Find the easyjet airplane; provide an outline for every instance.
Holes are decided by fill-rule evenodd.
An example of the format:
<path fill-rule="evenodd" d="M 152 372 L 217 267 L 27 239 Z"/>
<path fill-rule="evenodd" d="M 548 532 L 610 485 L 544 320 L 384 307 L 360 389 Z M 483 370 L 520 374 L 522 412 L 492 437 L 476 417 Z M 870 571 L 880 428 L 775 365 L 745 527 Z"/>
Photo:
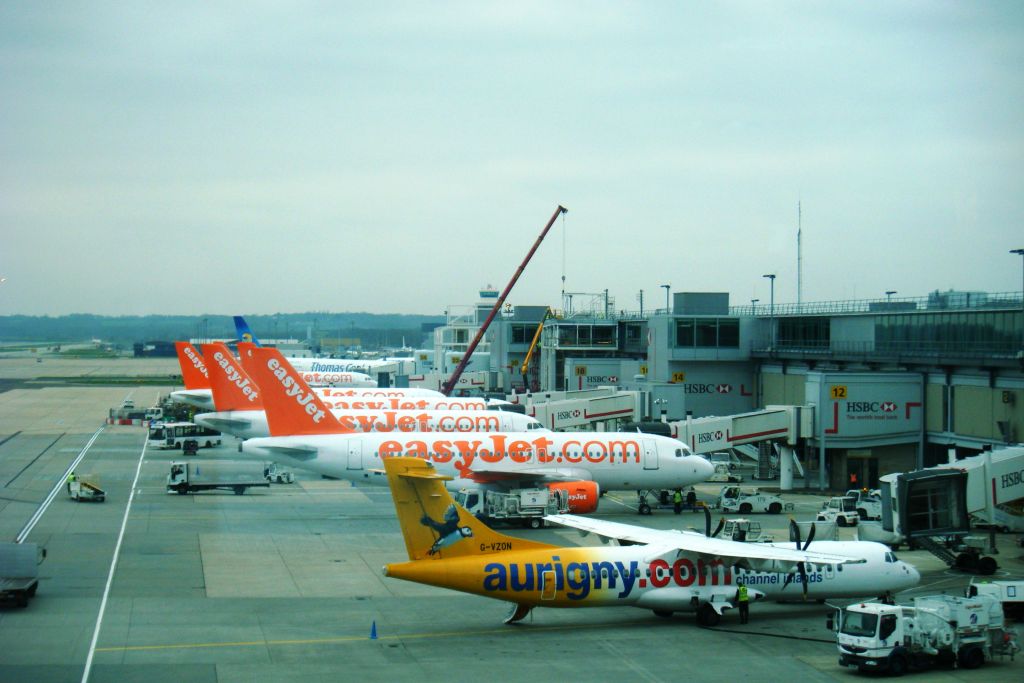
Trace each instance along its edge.
<path fill-rule="evenodd" d="M 586 432 L 562 433 L 539 431 L 462 434 L 425 433 L 409 434 L 341 434 L 339 425 L 330 412 L 274 348 L 246 348 L 246 368 L 260 388 L 272 437 L 251 439 L 243 443 L 243 452 L 338 478 L 384 484 L 380 461 L 395 456 L 412 455 L 434 463 L 441 471 L 453 477 L 452 486 L 459 489 L 471 482 L 502 489 L 517 488 L 527 485 L 572 488 L 575 498 L 570 501 L 572 512 L 593 512 L 601 490 L 638 490 L 680 488 L 709 478 L 714 468 L 706 459 L 692 454 L 682 442 L 662 436 L 632 432 Z"/>
<path fill-rule="evenodd" d="M 483 410 L 489 406 L 487 400 L 481 398 L 448 400 L 441 392 L 424 388 L 329 387 L 317 387 L 315 391 L 336 406 L 355 409 L 423 409 L 423 405 L 442 404 L 452 409 L 464 409 Z M 202 355 L 189 342 L 175 342 L 185 389 L 172 392 L 170 398 L 207 410 L 215 410 L 207 369 Z"/>
<path fill-rule="evenodd" d="M 513 412 L 485 410 L 442 410 L 377 408 L 356 410 L 340 407 L 330 407 L 331 412 L 340 424 L 340 432 L 459 432 L 524 431 L 544 428 L 536 418 Z M 265 412 L 256 384 L 224 344 L 206 344 L 201 347 L 202 355 L 208 362 L 207 366 L 216 412 L 202 413 L 195 416 L 195 423 L 244 439 L 270 436 Z M 460 403 L 462 399 L 450 399 Z"/>
<path fill-rule="evenodd" d="M 691 531 L 664 531 L 567 515 L 548 516 L 544 519 L 632 544 L 560 547 L 496 533 L 452 500 L 445 486 L 449 479 L 425 459 L 400 457 L 383 461 L 410 561 L 384 566 L 386 576 L 511 602 L 507 623 L 519 622 L 536 606 L 562 607 L 631 606 L 648 609 L 665 618 L 676 612 L 696 612 L 699 624 L 713 626 L 730 607 L 739 581 L 746 583 L 751 599 L 822 598 L 876 596 L 887 590 L 895 592 L 916 585 L 921 577 L 915 568 L 897 560 L 885 545 L 869 542 L 820 542 L 810 551 L 807 543 L 774 544 L 731 541 Z"/>

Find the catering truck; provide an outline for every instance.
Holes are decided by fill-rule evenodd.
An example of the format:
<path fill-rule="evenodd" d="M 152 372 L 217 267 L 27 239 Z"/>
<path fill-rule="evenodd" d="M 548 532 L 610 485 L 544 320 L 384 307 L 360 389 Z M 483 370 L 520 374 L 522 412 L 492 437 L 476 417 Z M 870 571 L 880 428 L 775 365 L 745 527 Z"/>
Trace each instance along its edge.
<path fill-rule="evenodd" d="M 938 595 L 916 597 L 909 606 L 873 602 L 855 603 L 838 612 L 838 619 L 829 616 L 829 628 L 836 631 L 840 666 L 857 667 L 860 672 L 883 671 L 898 677 L 909 670 L 941 665 L 972 669 L 997 656 L 1008 656 L 1012 659 L 1018 648 L 1015 631 L 1005 627 L 1003 611 L 999 601 L 993 596 L 980 594 L 973 597 Z"/>
<path fill-rule="evenodd" d="M 186 462 L 176 461 L 171 463 L 166 488 L 168 493 L 184 494 L 216 489 L 231 490 L 237 495 L 242 495 L 249 487 L 270 487 L 265 473 L 266 469 L 262 462 L 231 461 L 194 461 Z"/>

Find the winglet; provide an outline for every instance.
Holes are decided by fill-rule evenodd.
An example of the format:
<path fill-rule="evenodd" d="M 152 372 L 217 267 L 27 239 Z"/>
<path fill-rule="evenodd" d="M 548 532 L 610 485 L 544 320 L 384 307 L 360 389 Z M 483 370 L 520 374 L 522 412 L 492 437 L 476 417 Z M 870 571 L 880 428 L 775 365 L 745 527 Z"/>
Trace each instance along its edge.
<path fill-rule="evenodd" d="M 191 343 L 177 340 L 175 344 L 184 384 L 186 389 L 207 389 L 211 388 L 208 371 L 203 358 Z"/>
<path fill-rule="evenodd" d="M 258 347 L 263 346 L 255 336 L 242 316 L 233 316 L 238 341 L 251 343 Z"/>
<path fill-rule="evenodd" d="M 208 372 L 215 406 L 218 411 L 260 410 L 263 406 L 255 383 L 237 360 L 223 343 L 201 345 L 203 357 L 208 361 Z"/>
<path fill-rule="evenodd" d="M 555 546 L 501 534 L 491 529 L 452 499 L 444 484 L 450 477 L 439 474 L 430 462 L 414 457 L 387 457 L 383 462 L 410 561 L 431 560 L 519 550 L 551 548 Z M 387 574 L 401 579 L 402 568 L 409 564 L 392 564 L 387 567 Z"/>
<path fill-rule="evenodd" d="M 276 348 L 251 346 L 247 344 L 239 344 L 241 362 L 259 388 L 271 436 L 329 434 L 346 432 L 326 406 Z"/>

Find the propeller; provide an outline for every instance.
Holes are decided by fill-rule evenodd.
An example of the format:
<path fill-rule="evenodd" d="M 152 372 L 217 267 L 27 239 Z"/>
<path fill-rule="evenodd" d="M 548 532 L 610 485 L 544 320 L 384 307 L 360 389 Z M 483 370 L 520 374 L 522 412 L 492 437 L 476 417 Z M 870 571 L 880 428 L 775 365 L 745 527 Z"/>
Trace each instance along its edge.
<path fill-rule="evenodd" d="M 794 519 L 790 518 L 790 540 L 796 543 L 796 550 L 805 551 L 815 536 L 816 524 L 812 523 L 806 542 L 801 544 L 800 529 Z M 807 600 L 808 584 L 805 563 L 801 561 L 796 564 L 797 568 L 802 580 L 803 599 Z M 784 581 L 783 590 L 793 581 L 794 573 L 789 573 Z"/>
<path fill-rule="evenodd" d="M 724 526 L 725 520 L 724 518 L 720 518 L 717 526 L 713 533 L 711 530 L 711 514 L 709 509 L 706 505 L 703 509 L 705 514 L 705 533 L 706 537 L 713 538 L 718 536 Z"/>

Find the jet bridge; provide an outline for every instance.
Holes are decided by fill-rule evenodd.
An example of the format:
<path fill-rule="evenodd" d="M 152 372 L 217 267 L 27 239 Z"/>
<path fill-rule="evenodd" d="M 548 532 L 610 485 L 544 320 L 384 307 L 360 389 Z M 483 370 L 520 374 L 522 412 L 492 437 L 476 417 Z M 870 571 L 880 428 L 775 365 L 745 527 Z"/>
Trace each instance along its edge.
<path fill-rule="evenodd" d="M 791 491 L 794 465 L 803 474 L 799 461 L 795 456 L 794 448 L 803 436 L 813 434 L 813 408 L 801 406 L 769 406 L 764 410 L 719 417 L 715 416 L 669 422 L 672 436 L 687 443 L 696 454 L 707 453 L 729 449 L 747 450 L 738 447 L 767 442 L 777 442 L 780 452 L 780 489 Z"/>
<path fill-rule="evenodd" d="M 622 391 L 612 387 L 588 390 L 576 391 L 543 392 L 511 395 L 505 397 L 512 403 L 524 406 L 526 414 L 537 418 L 545 427 L 554 430 L 602 427 L 605 423 L 611 423 L 621 420 L 636 421 L 642 413 L 640 406 L 640 393 L 631 391 Z"/>

